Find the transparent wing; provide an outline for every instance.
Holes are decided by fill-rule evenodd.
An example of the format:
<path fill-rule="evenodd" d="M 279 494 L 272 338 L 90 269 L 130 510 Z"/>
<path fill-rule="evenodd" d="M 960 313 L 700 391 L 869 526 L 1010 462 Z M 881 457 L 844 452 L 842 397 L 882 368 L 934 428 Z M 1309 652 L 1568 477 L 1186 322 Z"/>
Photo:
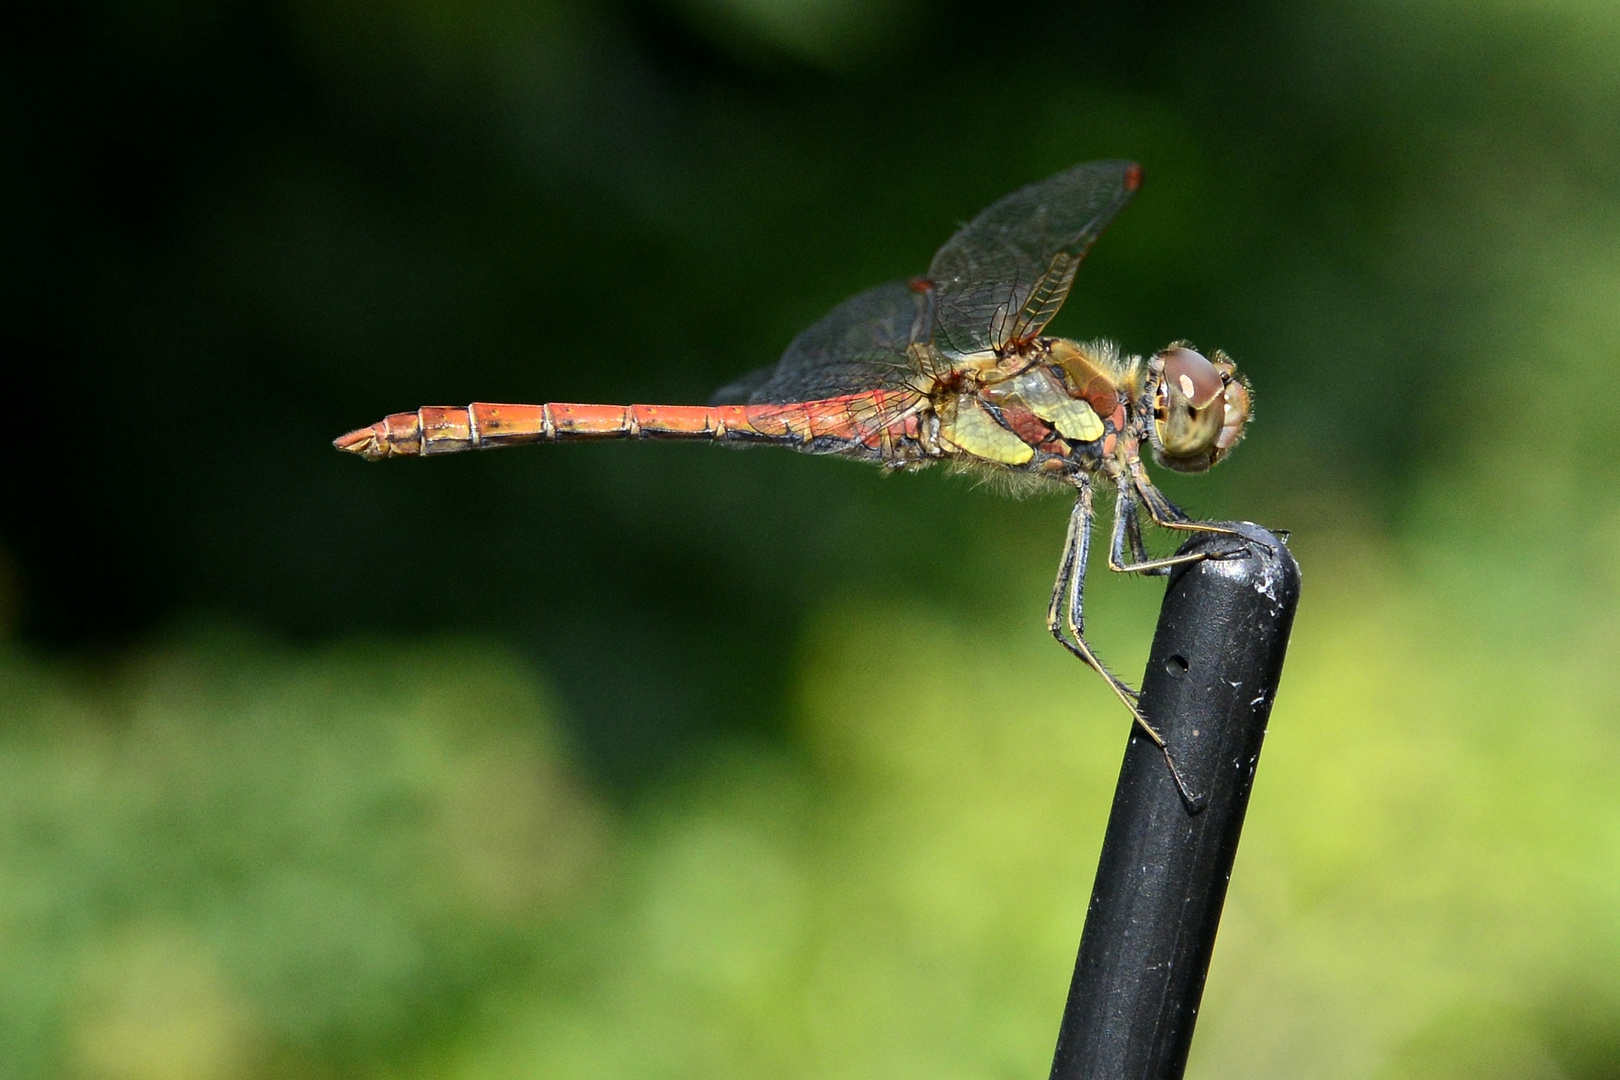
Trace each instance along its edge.
<path fill-rule="evenodd" d="M 776 365 L 756 371 L 720 389 L 711 400 L 714 404 L 773 403 L 824 399 L 879 389 L 912 389 L 925 394 L 940 373 L 925 369 L 926 363 L 949 363 L 949 359 L 1036 337 L 1062 305 L 1082 258 L 1105 226 L 1119 213 L 1141 182 L 1140 167 L 1129 161 L 1102 161 L 1079 165 L 1003 198 L 976 217 L 937 252 L 926 279 L 887 282 L 850 298 L 794 339 Z M 933 344 L 945 357 L 934 350 L 908 350 L 913 343 Z"/>
<path fill-rule="evenodd" d="M 711 400 L 712 404 L 780 403 L 823 399 L 881 389 L 926 389 L 933 377 L 907 349 L 914 341 L 927 341 L 932 321 L 932 290 L 903 281 L 882 284 L 848 299 L 796 337 L 775 365 L 754 372 L 720 389 Z"/>
<path fill-rule="evenodd" d="M 1133 162 L 1109 160 L 1081 164 L 1004 197 L 976 217 L 938 251 L 927 273 L 937 295 L 934 343 L 947 354 L 964 355 L 1035 338 L 1062 305 L 1079 264 L 1101 231 L 1124 207 L 1141 182 L 1141 168 Z"/>

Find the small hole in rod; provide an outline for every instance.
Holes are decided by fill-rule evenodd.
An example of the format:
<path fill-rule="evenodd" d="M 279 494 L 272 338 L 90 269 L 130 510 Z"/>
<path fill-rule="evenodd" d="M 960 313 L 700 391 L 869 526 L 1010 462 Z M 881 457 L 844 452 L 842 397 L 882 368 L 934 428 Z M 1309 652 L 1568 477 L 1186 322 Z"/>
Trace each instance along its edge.
<path fill-rule="evenodd" d="M 1173 677 L 1178 677 L 1188 671 L 1190 665 L 1186 659 L 1178 654 L 1172 654 L 1163 664 L 1164 670 Z"/>

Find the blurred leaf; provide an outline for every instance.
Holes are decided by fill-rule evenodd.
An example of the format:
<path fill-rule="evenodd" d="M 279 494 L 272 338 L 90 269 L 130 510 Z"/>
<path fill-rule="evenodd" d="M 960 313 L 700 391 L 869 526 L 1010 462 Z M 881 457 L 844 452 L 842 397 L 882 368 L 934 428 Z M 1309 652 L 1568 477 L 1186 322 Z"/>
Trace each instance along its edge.
<path fill-rule="evenodd" d="M 543 695 L 508 659 L 448 642 L 407 654 L 352 646 L 305 658 L 273 654 L 251 639 L 215 636 L 211 644 L 176 646 L 132 657 L 111 682 L 81 689 L 12 658 L 2 676 L 9 724 L 0 748 L 6 806 L 0 809 L 0 877 L 7 881 L 0 912 L 6 940 L 0 1030 L 16 1075 L 55 1075 L 54 1060 L 99 1076 L 245 1076 L 271 1060 L 354 1061 L 395 1052 L 452 1020 L 498 972 L 524 970 L 543 955 L 531 933 L 579 901 L 606 834 L 598 813 L 568 777 L 548 728 Z"/>

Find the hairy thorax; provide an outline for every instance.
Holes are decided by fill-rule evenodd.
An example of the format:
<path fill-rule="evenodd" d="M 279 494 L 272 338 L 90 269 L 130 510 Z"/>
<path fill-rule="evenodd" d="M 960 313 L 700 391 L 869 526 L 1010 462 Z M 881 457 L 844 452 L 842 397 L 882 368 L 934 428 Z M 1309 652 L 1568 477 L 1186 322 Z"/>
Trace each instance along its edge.
<path fill-rule="evenodd" d="M 1125 429 L 1130 405 L 1141 386 L 1141 363 L 1136 357 L 1124 358 L 1107 342 L 1082 344 L 1064 339 L 1040 338 L 1020 348 L 955 363 L 952 382 L 939 384 L 931 396 L 941 451 L 969 469 L 979 466 L 1061 481 L 1077 472 L 1095 473 L 1114 459 L 1118 438 Z"/>

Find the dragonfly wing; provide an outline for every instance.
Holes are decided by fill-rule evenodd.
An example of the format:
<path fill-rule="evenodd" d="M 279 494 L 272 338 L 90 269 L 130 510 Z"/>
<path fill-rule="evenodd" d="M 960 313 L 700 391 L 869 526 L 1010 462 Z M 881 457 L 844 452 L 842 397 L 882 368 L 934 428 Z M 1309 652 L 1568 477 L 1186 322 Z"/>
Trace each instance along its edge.
<path fill-rule="evenodd" d="M 756 371 L 722 388 L 713 397 L 712 404 L 759 404 L 819 400 L 875 390 L 909 388 L 926 393 L 934 376 L 917 357 L 924 350 L 909 350 L 914 341 L 925 341 L 932 322 L 932 290 L 896 280 L 870 289 L 843 302 L 795 338 L 775 366 Z"/>
<path fill-rule="evenodd" d="M 949 354 L 963 355 L 995 349 L 1036 337 L 1063 303 L 1081 260 L 1104 227 L 1121 211 L 1141 182 L 1141 168 L 1133 162 L 1109 160 L 1081 164 L 1011 194 L 986 209 L 949 240 L 934 257 L 928 276 L 938 297 L 934 343 Z"/>

